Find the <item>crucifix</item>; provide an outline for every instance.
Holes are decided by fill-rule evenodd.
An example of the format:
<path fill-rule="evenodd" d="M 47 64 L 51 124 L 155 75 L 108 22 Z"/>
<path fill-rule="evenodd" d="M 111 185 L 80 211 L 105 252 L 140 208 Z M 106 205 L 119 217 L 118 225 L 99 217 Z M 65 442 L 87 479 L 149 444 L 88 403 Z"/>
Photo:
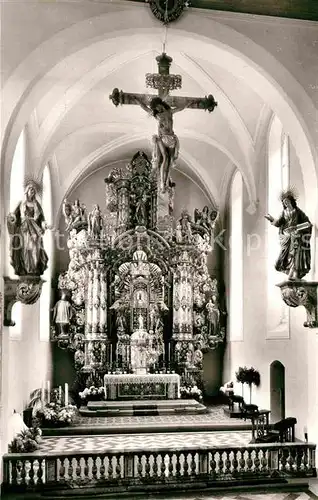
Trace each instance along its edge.
<path fill-rule="evenodd" d="M 217 105 L 217 103 L 212 95 L 205 96 L 205 98 L 173 96 L 169 95 L 169 91 L 181 88 L 182 82 L 181 76 L 170 74 L 169 71 L 172 60 L 166 53 L 163 53 L 156 57 L 158 65 L 158 73 L 150 74 L 146 73 L 146 86 L 156 89 L 158 93 L 157 95 L 149 94 L 127 93 L 115 88 L 109 97 L 115 106 L 126 104 L 138 105 L 158 121 L 158 134 L 153 137 L 153 166 L 158 169 L 159 175 L 161 192 L 164 193 L 171 183 L 170 176 L 170 170 L 174 166 L 179 153 L 179 140 L 173 130 L 173 114 L 186 108 L 193 109 L 198 109 L 212 112 Z"/>

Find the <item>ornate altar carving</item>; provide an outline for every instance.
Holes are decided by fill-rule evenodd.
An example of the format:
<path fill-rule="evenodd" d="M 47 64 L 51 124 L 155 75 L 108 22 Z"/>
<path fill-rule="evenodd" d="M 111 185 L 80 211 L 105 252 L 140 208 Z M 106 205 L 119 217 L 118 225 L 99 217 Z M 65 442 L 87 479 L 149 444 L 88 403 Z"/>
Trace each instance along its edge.
<path fill-rule="evenodd" d="M 285 303 L 290 307 L 304 306 L 307 313 L 307 321 L 304 322 L 304 326 L 310 328 L 318 328 L 318 282 L 308 282 L 301 280 L 294 280 L 292 281 L 286 281 L 277 285 L 281 290 L 282 297 Z"/>
<path fill-rule="evenodd" d="M 173 211 L 174 183 L 164 194 L 152 164 L 144 152 L 137 152 L 125 169 L 114 169 L 105 180 L 106 190 L 106 213 L 102 215 L 96 206 L 88 217 L 88 225 L 77 230 L 74 226 L 69 235 L 68 244 L 70 260 L 67 272 L 59 277 L 59 289 L 68 290 L 74 313 L 70 318 L 68 326 L 68 339 L 60 347 L 73 349 L 77 369 L 107 373 L 131 373 L 143 375 L 175 371 L 182 377 L 189 374 L 196 380 L 200 377 L 204 350 L 216 348 L 224 339 L 224 329 L 219 308 L 218 282 L 210 277 L 207 266 L 207 256 L 212 250 L 210 243 L 217 211 L 214 207 L 197 211 L 194 220 L 185 209 L 175 218 Z M 53 324 L 51 337 L 59 343 L 59 338 Z M 98 219 L 95 226 L 92 220 L 95 214 Z"/>

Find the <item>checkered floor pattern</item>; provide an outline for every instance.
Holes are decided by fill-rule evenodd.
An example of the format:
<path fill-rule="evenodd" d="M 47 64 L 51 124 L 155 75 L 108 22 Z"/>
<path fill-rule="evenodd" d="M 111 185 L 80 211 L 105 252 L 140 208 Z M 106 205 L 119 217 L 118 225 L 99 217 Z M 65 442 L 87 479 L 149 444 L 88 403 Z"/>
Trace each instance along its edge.
<path fill-rule="evenodd" d="M 179 432 L 163 433 L 123 434 L 95 436 L 90 435 L 63 437 L 64 436 L 43 438 L 40 448 L 36 453 L 79 452 L 110 451 L 148 450 L 194 448 L 194 449 L 218 446 L 245 446 L 251 441 L 251 431 L 246 431 L 220 432 L 216 431 L 214 432 Z"/>
<path fill-rule="evenodd" d="M 209 413 L 204 414 L 184 415 L 169 415 L 147 416 L 125 416 L 103 417 L 94 417 L 78 416 L 78 417 L 74 425 L 83 427 L 102 426 L 111 426 L 113 425 L 126 427 L 128 425 L 140 425 L 173 424 L 183 423 L 186 424 L 206 423 L 227 425 L 245 425 L 251 421 L 244 421 L 243 419 L 231 418 L 224 413 L 225 406 L 221 405 L 219 406 L 214 406 L 209 409 Z"/>
<path fill-rule="evenodd" d="M 145 495 L 141 496 L 135 495 L 129 496 L 129 500 L 191 500 L 310 500 L 316 497 L 312 496 L 304 492 L 280 492 L 278 493 L 273 493 L 251 494 L 247 493 L 234 495 L 236 494 L 222 495 L 218 496 L 209 494 L 197 493 L 182 494 L 174 496 L 161 495 L 151 496 Z M 108 496 L 108 500 L 118 500 L 118 498 L 113 497 L 109 498 Z"/>

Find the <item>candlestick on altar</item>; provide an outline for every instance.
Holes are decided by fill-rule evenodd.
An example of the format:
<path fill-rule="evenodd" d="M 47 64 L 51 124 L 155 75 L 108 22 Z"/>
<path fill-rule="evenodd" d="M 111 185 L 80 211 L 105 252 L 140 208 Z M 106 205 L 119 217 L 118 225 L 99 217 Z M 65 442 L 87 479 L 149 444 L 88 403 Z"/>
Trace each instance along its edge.
<path fill-rule="evenodd" d="M 170 364 L 170 341 L 168 344 L 168 364 Z"/>
<path fill-rule="evenodd" d="M 62 403 L 62 388 L 60 384 L 58 394 L 59 394 L 58 399 L 59 397 L 59 402 Z"/>
<path fill-rule="evenodd" d="M 51 391 L 50 386 L 50 382 L 48 379 L 47 384 L 47 403 L 50 403 L 50 393 Z"/>
<path fill-rule="evenodd" d="M 112 368 L 112 345 L 110 345 L 110 368 Z"/>
<path fill-rule="evenodd" d="M 64 393 L 65 399 L 65 406 L 69 405 L 68 404 L 68 383 L 65 383 L 65 389 L 64 391 L 65 395 Z"/>

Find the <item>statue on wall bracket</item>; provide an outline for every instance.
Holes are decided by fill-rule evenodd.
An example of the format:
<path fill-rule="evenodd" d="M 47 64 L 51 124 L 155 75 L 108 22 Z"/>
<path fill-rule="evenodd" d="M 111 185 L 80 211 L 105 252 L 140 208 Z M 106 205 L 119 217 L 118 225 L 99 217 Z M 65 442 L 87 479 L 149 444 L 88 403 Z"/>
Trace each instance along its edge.
<path fill-rule="evenodd" d="M 312 225 L 308 217 L 297 205 L 297 197 L 295 191 L 290 188 L 281 193 L 280 199 L 282 200 L 283 209 L 280 216 L 276 219 L 269 214 L 264 217 L 273 225 L 279 228 L 279 239 L 281 250 L 275 265 L 275 269 L 288 275 L 288 280 L 277 285 L 281 290 L 282 297 L 285 303 L 291 307 L 296 307 L 302 305 L 306 308 L 307 314 L 307 320 L 304 324 L 305 327 L 314 328 L 318 326 L 317 317 L 317 282 L 306 282 L 302 278 L 309 273 L 311 266 L 311 249 L 310 242 L 312 230 Z"/>
<path fill-rule="evenodd" d="M 42 207 L 37 197 L 42 192 L 42 187 L 40 183 L 33 179 L 29 179 L 25 181 L 24 195 L 24 199 L 20 201 L 14 211 L 7 216 L 7 226 L 10 237 L 10 250 L 11 264 L 18 278 L 14 278 L 4 277 L 4 326 L 14 326 L 14 322 L 11 317 L 12 309 L 14 303 L 19 301 L 26 305 L 34 304 L 39 298 L 41 293 L 43 282 L 41 276 L 47 268 L 48 262 L 48 257 L 43 245 L 43 235 L 45 231 L 53 228 L 46 223 Z"/>

